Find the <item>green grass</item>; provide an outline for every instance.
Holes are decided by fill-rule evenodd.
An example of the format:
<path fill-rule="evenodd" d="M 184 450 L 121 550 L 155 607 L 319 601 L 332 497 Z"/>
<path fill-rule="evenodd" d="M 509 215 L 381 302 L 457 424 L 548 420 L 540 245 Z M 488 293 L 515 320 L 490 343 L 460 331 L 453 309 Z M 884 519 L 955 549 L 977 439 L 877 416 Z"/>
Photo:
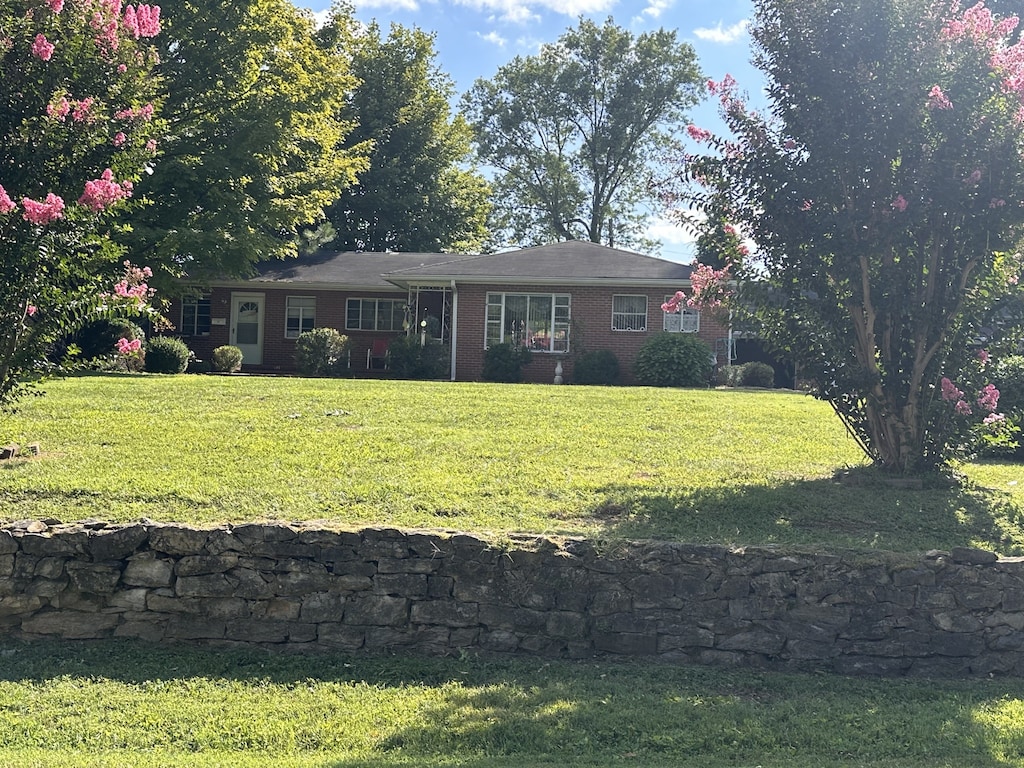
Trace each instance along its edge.
<path fill-rule="evenodd" d="M 42 444 L 43 456 L 0 464 L 0 504 L 7 519 L 31 518 L 130 520 L 140 518 L 197 523 L 249 520 L 321 521 L 342 526 L 381 525 L 469 530 L 498 535 L 513 532 L 616 538 L 656 538 L 741 545 L 756 544 L 905 551 L 972 545 L 1023 555 L 1021 466 L 991 463 L 966 468 L 975 483 L 962 488 L 898 489 L 879 483 L 862 470 L 863 457 L 826 405 L 804 395 L 783 392 L 685 390 L 194 376 L 87 376 L 50 383 L 46 396 L 25 401 L 16 415 L 0 420 L 0 440 Z M 832 475 L 845 468 L 865 477 L 858 485 L 837 484 Z"/>
<path fill-rule="evenodd" d="M 10 768 L 29 766 L 280 766 L 284 768 L 378 766 L 470 766 L 480 768 L 544 765 L 601 766 L 750 766 L 804 768 L 836 766 L 941 767 L 1024 766 L 1024 704 L 1018 683 L 994 681 L 869 680 L 622 663 L 562 663 L 329 656 L 303 657 L 248 651 L 161 649 L 135 644 L 108 643 L 0 645 L 0 765 Z"/>

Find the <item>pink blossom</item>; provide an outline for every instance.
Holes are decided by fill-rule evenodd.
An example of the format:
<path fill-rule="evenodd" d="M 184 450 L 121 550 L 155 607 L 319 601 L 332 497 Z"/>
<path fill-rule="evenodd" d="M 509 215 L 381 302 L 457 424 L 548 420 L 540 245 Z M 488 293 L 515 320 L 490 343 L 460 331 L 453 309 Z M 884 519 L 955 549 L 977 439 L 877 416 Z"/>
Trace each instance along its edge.
<path fill-rule="evenodd" d="M 62 217 L 65 205 L 63 199 L 53 193 L 49 193 L 44 201 L 40 202 L 26 198 L 22 198 L 23 218 L 32 223 L 39 225 L 44 225 Z"/>
<path fill-rule="evenodd" d="M 62 11 L 64 4 L 64 0 L 46 0 L 47 4 L 50 8 L 53 13 L 58 14 Z"/>
<path fill-rule="evenodd" d="M 953 105 L 943 92 L 939 85 L 934 85 L 930 91 L 928 96 L 927 105 L 928 109 L 935 110 L 949 110 L 953 108 Z"/>
<path fill-rule="evenodd" d="M 87 97 L 75 103 L 71 115 L 74 122 L 83 122 L 90 118 L 90 111 L 95 101 L 94 97 Z"/>
<path fill-rule="evenodd" d="M 118 353 L 126 355 L 139 351 L 141 348 L 141 340 L 137 339 L 127 340 L 129 339 L 121 337 L 117 342 L 116 346 Z"/>
<path fill-rule="evenodd" d="M 44 61 L 49 61 L 55 49 L 54 45 L 48 42 L 44 34 L 40 33 L 36 35 L 31 48 L 31 54 Z"/>
<path fill-rule="evenodd" d="M 971 186 L 975 186 L 979 184 L 982 177 L 982 173 L 980 169 L 975 169 L 969 176 L 964 179 L 964 184 Z"/>
<path fill-rule="evenodd" d="M 138 108 L 127 108 L 114 113 L 114 118 L 120 120 L 138 120 L 147 121 L 151 120 L 154 114 L 154 106 L 150 103 Z"/>
<path fill-rule="evenodd" d="M 989 362 L 990 358 L 990 354 L 984 349 L 979 349 L 976 354 L 976 356 L 979 361 L 983 366 Z"/>
<path fill-rule="evenodd" d="M 686 300 L 687 307 L 699 309 L 714 309 L 720 306 L 725 298 L 732 294 L 724 287 L 730 278 L 728 265 L 717 271 L 709 265 L 697 263 L 691 273 L 690 278 L 692 293 Z"/>
<path fill-rule="evenodd" d="M 155 5 L 139 4 L 136 11 L 136 17 L 138 22 L 139 34 L 140 37 L 151 38 L 160 33 L 160 7 Z"/>
<path fill-rule="evenodd" d="M 119 201 L 131 195 L 131 186 L 126 181 L 119 184 L 114 181 L 112 171 L 108 168 L 102 174 L 100 178 L 86 182 L 84 191 L 78 202 L 96 212 L 102 211 Z"/>
<path fill-rule="evenodd" d="M 120 74 L 124 74 L 127 70 L 127 65 L 123 63 L 119 63 L 117 67 L 117 72 Z"/>
<path fill-rule="evenodd" d="M 797 146 L 797 142 L 791 138 L 785 140 L 783 144 L 784 149 L 789 150 L 794 150 Z"/>
<path fill-rule="evenodd" d="M 892 202 L 892 208 L 900 212 L 905 211 L 908 206 L 907 200 L 900 194 Z"/>
<path fill-rule="evenodd" d="M 993 198 L 989 204 L 989 208 L 993 209 L 1005 206 L 1005 200 L 1001 199 Z"/>
<path fill-rule="evenodd" d="M 46 110 L 49 117 L 62 121 L 67 117 L 71 110 L 71 106 L 67 98 L 62 96 L 59 101 L 48 104 Z"/>
<path fill-rule="evenodd" d="M 964 400 L 959 400 L 956 404 L 954 408 L 955 412 L 959 415 L 971 415 L 972 411 L 971 406 Z"/>
<path fill-rule="evenodd" d="M 941 396 L 943 401 L 952 402 L 962 400 L 963 392 L 957 388 L 949 378 L 943 377 L 940 382 Z"/>
<path fill-rule="evenodd" d="M 991 425 L 1004 422 L 1006 418 L 1004 414 L 998 413 L 991 413 L 983 419 L 983 424 L 987 425 Z"/>
<path fill-rule="evenodd" d="M 800 207 L 800 211 L 808 211 L 812 209 L 813 201 L 804 199 Z"/>
<path fill-rule="evenodd" d="M 4 214 L 9 213 L 16 209 L 16 205 L 10 197 L 2 185 L 0 185 L 0 214 Z"/>
<path fill-rule="evenodd" d="M 32 304 L 28 304 L 26 307 L 26 314 L 31 317 L 35 315 L 38 311 L 36 306 Z"/>
<path fill-rule="evenodd" d="M 151 153 L 155 153 L 157 149 L 157 141 L 154 139 L 149 139 L 146 144 L 145 147 L 146 150 Z"/>
<path fill-rule="evenodd" d="M 709 140 L 712 135 L 710 131 L 692 124 L 689 124 L 686 129 L 690 137 L 696 141 L 701 142 L 705 142 Z"/>
<path fill-rule="evenodd" d="M 120 147 L 125 143 L 127 139 L 126 135 L 122 131 L 115 134 L 112 142 L 115 147 Z"/>
<path fill-rule="evenodd" d="M 980 408 L 992 412 L 996 410 L 1000 393 L 994 385 L 990 383 L 985 386 L 977 399 L 977 403 Z"/>

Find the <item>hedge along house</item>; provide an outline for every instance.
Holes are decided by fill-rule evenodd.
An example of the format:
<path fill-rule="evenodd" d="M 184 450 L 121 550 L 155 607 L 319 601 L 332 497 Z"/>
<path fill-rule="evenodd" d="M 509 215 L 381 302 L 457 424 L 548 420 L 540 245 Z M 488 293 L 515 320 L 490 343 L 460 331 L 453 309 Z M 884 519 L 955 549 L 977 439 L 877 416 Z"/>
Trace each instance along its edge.
<path fill-rule="evenodd" d="M 387 375 L 386 347 L 398 335 L 415 334 L 450 347 L 452 380 L 480 381 L 486 348 L 501 341 L 524 346 L 536 354 L 523 371 L 525 381 L 552 382 L 560 363 L 564 380 L 571 381 L 574 358 L 585 351 L 611 350 L 618 358 L 624 384 L 632 381 L 631 366 L 646 339 L 663 331 L 697 334 L 709 345 L 721 365 L 730 362 L 730 330 L 714 318 L 689 309 L 667 315 L 660 307 L 676 290 L 689 290 L 690 266 L 582 241 L 570 241 L 507 252 L 479 255 L 405 253 L 321 252 L 300 259 L 265 263 L 251 280 L 214 282 L 204 295 L 175 302 L 169 313 L 178 333 L 200 359 L 208 359 L 214 348 L 228 343 L 243 351 L 243 370 L 258 372 L 294 372 L 295 341 L 301 333 L 316 327 L 333 327 L 351 339 L 349 366 L 354 376 Z"/>

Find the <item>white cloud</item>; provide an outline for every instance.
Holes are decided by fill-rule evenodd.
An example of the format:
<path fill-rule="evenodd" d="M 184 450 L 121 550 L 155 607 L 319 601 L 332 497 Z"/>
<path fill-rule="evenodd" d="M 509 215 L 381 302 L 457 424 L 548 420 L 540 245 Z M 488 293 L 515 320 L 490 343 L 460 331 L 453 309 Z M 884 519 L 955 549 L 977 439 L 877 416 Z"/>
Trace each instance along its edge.
<path fill-rule="evenodd" d="M 650 238 L 661 241 L 666 246 L 675 246 L 690 245 L 696 241 L 697 236 L 692 228 L 681 225 L 678 220 L 664 216 L 656 216 L 650 220 L 645 233 Z M 699 219 L 705 218 L 702 213 L 694 210 L 680 212 L 680 215 L 694 216 Z"/>
<path fill-rule="evenodd" d="M 502 21 L 518 23 L 537 21 L 540 17 L 538 11 L 552 12 L 571 17 L 601 13 L 610 9 L 616 0 L 454 0 L 459 4 L 484 12 L 492 12 Z M 375 2 L 380 0 L 369 0 Z"/>
<path fill-rule="evenodd" d="M 660 17 L 663 12 L 672 7 L 674 0 L 650 0 L 648 5 L 641 13 L 640 15 L 656 19 Z"/>
<path fill-rule="evenodd" d="M 415 11 L 419 10 L 420 6 L 417 0 L 355 0 L 354 5 L 358 8 L 378 8 L 390 10 L 398 10 Z"/>
<path fill-rule="evenodd" d="M 738 41 L 746 35 L 749 24 L 749 20 L 744 19 L 727 28 L 723 28 L 723 24 L 721 20 L 715 28 L 701 28 L 695 29 L 693 34 L 700 39 L 715 43 L 724 44 L 729 44 Z"/>
<path fill-rule="evenodd" d="M 330 8 L 315 12 L 311 12 L 317 29 L 322 28 L 327 22 L 331 14 Z"/>
<path fill-rule="evenodd" d="M 492 44 L 502 49 L 506 44 L 507 40 L 496 32 L 492 31 L 486 34 L 476 33 L 477 37 L 484 41 Z"/>

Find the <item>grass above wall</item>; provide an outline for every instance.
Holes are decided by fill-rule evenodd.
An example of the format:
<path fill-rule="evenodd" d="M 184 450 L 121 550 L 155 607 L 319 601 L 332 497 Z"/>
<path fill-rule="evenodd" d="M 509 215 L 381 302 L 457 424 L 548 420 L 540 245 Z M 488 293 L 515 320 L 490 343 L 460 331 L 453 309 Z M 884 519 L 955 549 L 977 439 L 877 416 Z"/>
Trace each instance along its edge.
<path fill-rule="evenodd" d="M 1024 466 L 989 462 L 965 468 L 975 483 L 964 488 L 891 488 L 863 471 L 863 458 L 827 405 L 795 392 L 692 390 L 207 376 L 81 376 L 48 384 L 46 397 L 25 400 L 16 415 L 0 419 L 0 442 L 40 443 L 41 456 L 0 463 L 0 503 L 4 519 L 34 518 L 128 520 L 142 518 L 203 524 L 247 520 L 320 521 L 329 525 L 452 528 L 500 535 L 510 532 L 581 535 L 604 539 L 644 537 L 741 545 L 756 544 L 905 551 L 972 545 L 1023 555 Z M 851 471 L 856 483 L 836 483 L 836 471 Z"/>

